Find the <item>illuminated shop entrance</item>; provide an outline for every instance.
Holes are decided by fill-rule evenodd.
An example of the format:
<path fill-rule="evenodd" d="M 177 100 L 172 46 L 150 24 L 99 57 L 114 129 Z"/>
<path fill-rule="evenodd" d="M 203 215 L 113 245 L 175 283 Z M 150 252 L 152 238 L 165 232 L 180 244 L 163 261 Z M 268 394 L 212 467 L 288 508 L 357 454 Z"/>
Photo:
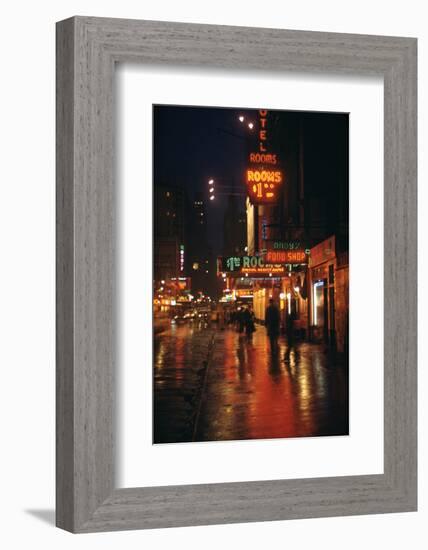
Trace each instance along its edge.
<path fill-rule="evenodd" d="M 327 305 L 328 301 L 327 294 L 327 286 L 325 280 L 318 280 L 313 283 L 312 292 L 312 309 L 313 331 L 313 338 L 316 340 L 326 340 L 328 329 L 328 310 Z"/>

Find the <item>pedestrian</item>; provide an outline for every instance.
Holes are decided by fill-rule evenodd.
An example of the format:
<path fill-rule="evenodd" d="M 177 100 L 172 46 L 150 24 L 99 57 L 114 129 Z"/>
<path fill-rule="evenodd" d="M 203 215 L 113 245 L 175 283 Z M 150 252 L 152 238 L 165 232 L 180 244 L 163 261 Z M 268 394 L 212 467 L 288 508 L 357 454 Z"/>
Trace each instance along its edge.
<path fill-rule="evenodd" d="M 250 309 L 251 308 L 245 308 L 243 313 L 243 317 L 245 330 L 247 337 L 251 337 L 253 332 L 255 331 L 254 316 L 254 315 Z"/>
<path fill-rule="evenodd" d="M 225 325 L 228 327 L 231 321 L 231 313 L 229 309 L 227 307 L 225 310 Z"/>
<path fill-rule="evenodd" d="M 265 316 L 265 324 L 270 341 L 271 351 L 276 351 L 277 344 L 277 340 L 279 336 L 280 328 L 280 313 L 278 308 L 275 304 L 272 298 L 269 301 L 269 305 L 266 309 Z"/>
<path fill-rule="evenodd" d="M 294 336 L 295 338 L 294 329 L 294 324 L 295 316 L 294 312 L 291 312 L 291 313 L 287 315 L 286 325 L 287 341 L 289 346 L 292 346 L 294 343 Z"/>
<path fill-rule="evenodd" d="M 225 311 L 223 307 L 221 306 L 219 306 L 217 310 L 218 327 L 220 330 L 224 330 L 225 324 Z"/>
<path fill-rule="evenodd" d="M 245 313 L 244 308 L 239 308 L 238 310 L 237 317 L 238 327 L 239 333 L 242 333 L 244 331 L 245 325 Z"/>

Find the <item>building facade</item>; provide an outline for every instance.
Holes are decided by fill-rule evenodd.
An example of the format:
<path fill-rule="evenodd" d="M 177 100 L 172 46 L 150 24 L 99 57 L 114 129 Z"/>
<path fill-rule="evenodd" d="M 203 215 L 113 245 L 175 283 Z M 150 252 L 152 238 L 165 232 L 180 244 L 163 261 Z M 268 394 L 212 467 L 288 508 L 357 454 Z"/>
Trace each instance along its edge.
<path fill-rule="evenodd" d="M 348 251 L 340 250 L 340 245 L 335 236 L 331 236 L 311 249 L 308 277 L 309 319 L 309 334 L 312 341 L 326 343 L 341 352 L 348 352 L 349 324 L 349 270 Z"/>
<path fill-rule="evenodd" d="M 257 319 L 263 323 L 268 300 L 272 297 L 280 308 L 283 331 L 292 324 L 296 336 L 335 347 L 340 351 L 346 351 L 348 343 L 348 310 L 349 288 L 348 243 L 348 115 L 327 116 L 314 113 L 290 113 L 277 115 L 273 112 L 268 115 L 272 149 L 276 152 L 283 175 L 283 184 L 275 204 L 255 204 L 246 198 L 248 254 L 268 258 L 267 254 L 276 247 L 283 249 L 305 251 L 305 260 L 288 263 L 286 275 L 253 279 L 254 311 Z"/>

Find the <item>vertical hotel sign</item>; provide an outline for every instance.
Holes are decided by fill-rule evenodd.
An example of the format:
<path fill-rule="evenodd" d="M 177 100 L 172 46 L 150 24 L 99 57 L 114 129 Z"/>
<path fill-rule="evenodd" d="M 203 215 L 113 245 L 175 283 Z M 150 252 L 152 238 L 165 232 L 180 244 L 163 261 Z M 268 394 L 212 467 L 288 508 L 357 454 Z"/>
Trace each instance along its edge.
<path fill-rule="evenodd" d="M 259 132 L 258 137 L 259 147 L 257 152 L 253 152 L 249 154 L 249 165 L 246 171 L 246 177 L 247 193 L 252 204 L 272 204 L 276 202 L 278 198 L 280 187 L 283 181 L 283 175 L 278 166 L 278 155 L 272 153 L 267 150 L 268 133 L 267 126 L 267 110 L 259 110 Z"/>

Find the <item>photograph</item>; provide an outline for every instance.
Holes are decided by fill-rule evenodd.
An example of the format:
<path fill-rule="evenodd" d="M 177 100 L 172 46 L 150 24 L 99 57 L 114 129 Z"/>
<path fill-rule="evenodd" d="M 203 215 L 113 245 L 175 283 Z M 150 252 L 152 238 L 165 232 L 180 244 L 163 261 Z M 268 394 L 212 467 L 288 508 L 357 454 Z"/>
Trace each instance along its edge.
<path fill-rule="evenodd" d="M 422 340 L 428 329 L 428 260 L 424 205 L 428 205 L 428 108 L 428 29 L 425 3 L 309 1 L 301 2 L 102 1 L 39 2 L 23 1 L 3 4 L 2 116 L 1 259 L 2 450 L 1 549 L 58 550 L 215 550 L 239 548 L 258 550 L 280 544 L 300 550 L 424 549 L 428 519 L 427 427 L 428 354 Z"/>
<path fill-rule="evenodd" d="M 153 105 L 153 444 L 266 439 L 349 435 L 349 113 L 342 113 L 177 105 Z"/>

